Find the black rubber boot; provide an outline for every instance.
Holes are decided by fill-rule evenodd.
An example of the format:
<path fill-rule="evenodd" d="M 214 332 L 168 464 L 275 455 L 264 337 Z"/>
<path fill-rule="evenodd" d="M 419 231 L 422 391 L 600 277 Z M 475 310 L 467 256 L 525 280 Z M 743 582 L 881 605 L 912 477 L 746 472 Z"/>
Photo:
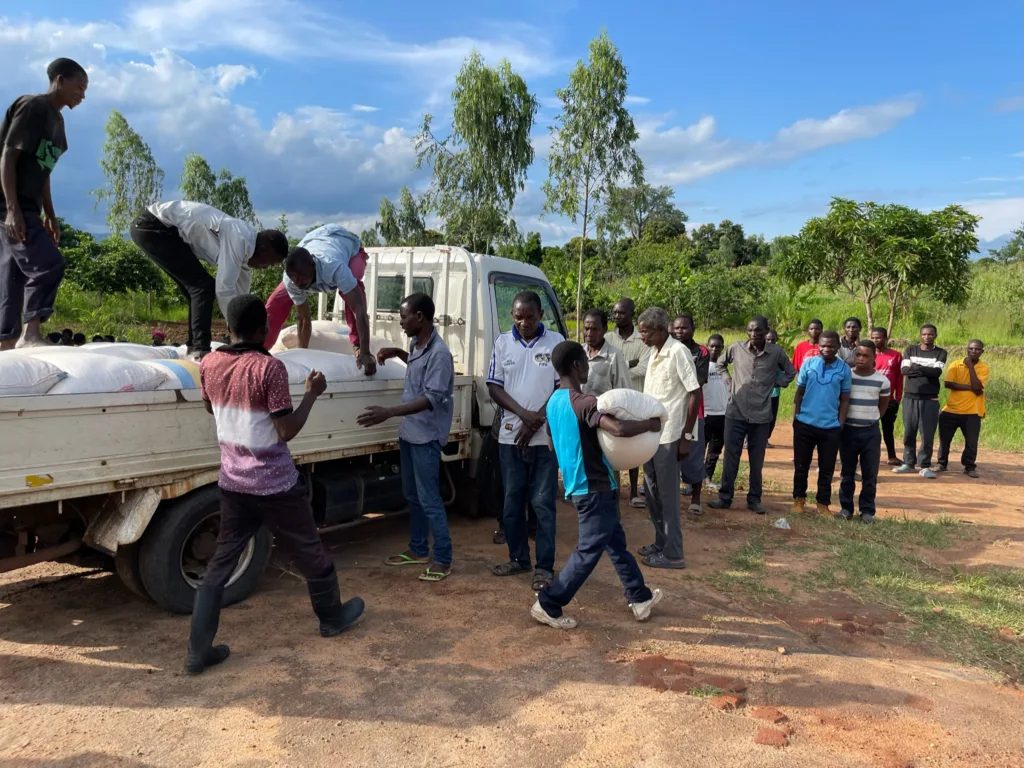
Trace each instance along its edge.
<path fill-rule="evenodd" d="M 185 671 L 190 675 L 198 675 L 208 667 L 219 664 L 228 658 L 230 651 L 227 645 L 212 646 L 217 632 L 224 589 L 200 586 L 196 591 Z"/>
<path fill-rule="evenodd" d="M 327 577 L 308 580 L 308 588 L 313 609 L 320 621 L 320 634 L 324 637 L 336 636 L 354 624 L 361 616 L 365 607 L 364 601 L 359 596 L 342 603 L 340 599 L 340 590 L 336 572 L 332 571 Z"/>

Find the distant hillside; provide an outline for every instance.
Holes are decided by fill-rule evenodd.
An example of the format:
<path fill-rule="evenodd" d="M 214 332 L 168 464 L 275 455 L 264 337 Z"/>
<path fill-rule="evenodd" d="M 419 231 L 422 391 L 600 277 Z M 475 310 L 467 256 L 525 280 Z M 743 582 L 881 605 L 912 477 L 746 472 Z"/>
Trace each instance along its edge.
<path fill-rule="evenodd" d="M 976 259 L 990 256 L 989 250 L 997 250 L 1004 246 L 1013 238 L 1012 234 L 1007 233 L 989 241 L 979 240 L 978 249 L 978 253 L 973 257 Z"/>

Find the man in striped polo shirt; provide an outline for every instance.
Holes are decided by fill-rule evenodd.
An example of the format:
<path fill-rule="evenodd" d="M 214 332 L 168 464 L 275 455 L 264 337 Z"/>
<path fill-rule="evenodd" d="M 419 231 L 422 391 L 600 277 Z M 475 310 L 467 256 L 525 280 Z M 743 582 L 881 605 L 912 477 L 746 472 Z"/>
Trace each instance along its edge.
<path fill-rule="evenodd" d="M 853 518 L 856 471 L 859 462 L 862 480 L 858 506 L 862 523 L 874 523 L 877 478 L 881 456 L 881 437 L 879 421 L 887 409 L 891 394 L 891 383 L 885 375 L 875 370 L 876 347 L 872 341 L 859 340 L 854 352 L 850 401 L 847 416 L 840 438 L 841 479 L 839 495 L 841 510 L 835 517 L 848 520 Z"/>

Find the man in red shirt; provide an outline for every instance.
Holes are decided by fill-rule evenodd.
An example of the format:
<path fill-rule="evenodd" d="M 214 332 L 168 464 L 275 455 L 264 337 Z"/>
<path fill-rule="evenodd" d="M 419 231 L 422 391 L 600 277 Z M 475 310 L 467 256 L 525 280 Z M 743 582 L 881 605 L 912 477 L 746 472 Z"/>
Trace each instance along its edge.
<path fill-rule="evenodd" d="M 809 340 L 798 343 L 795 348 L 793 353 L 792 362 L 795 369 L 799 370 L 804 360 L 809 357 L 819 356 L 819 341 L 823 328 L 823 322 L 819 319 L 812 319 L 809 323 L 807 329 Z"/>
<path fill-rule="evenodd" d="M 871 339 L 876 348 L 875 369 L 889 380 L 891 388 L 890 398 L 886 411 L 881 418 L 882 432 L 888 456 L 888 465 L 899 466 L 903 463 L 896 453 L 894 438 L 894 426 L 898 413 L 903 391 L 903 377 L 901 370 L 903 357 L 901 353 L 888 347 L 888 330 L 883 327 L 873 327 L 870 333 Z"/>

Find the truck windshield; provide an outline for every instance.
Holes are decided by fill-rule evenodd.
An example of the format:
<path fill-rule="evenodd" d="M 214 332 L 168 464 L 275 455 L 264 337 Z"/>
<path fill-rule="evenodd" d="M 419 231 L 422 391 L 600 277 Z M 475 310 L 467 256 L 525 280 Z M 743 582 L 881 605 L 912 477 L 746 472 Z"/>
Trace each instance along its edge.
<path fill-rule="evenodd" d="M 540 296 L 543 312 L 543 320 L 544 324 L 566 336 L 566 330 L 552 288 L 546 283 L 499 275 L 492 278 L 492 287 L 500 332 L 509 332 L 512 328 L 511 310 L 514 297 L 521 291 L 534 291 Z"/>

